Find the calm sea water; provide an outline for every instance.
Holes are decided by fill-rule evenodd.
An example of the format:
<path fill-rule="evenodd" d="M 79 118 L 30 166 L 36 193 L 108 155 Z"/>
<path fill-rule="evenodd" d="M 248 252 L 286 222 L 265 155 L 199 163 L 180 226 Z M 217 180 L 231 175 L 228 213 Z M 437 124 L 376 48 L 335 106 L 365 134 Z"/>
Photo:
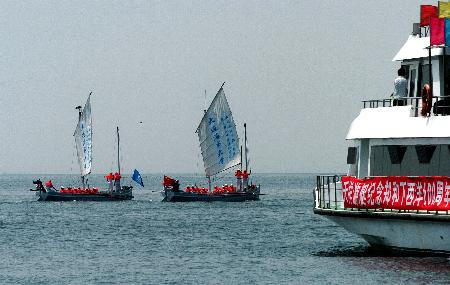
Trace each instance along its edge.
<path fill-rule="evenodd" d="M 323 217 L 312 214 L 312 190 L 315 180 L 315 175 L 295 174 L 263 174 L 254 177 L 267 195 L 261 197 L 261 201 L 241 203 L 162 203 L 159 192 L 162 175 L 143 175 L 145 188 L 135 187 L 133 201 L 113 202 L 37 202 L 33 192 L 29 191 L 33 177 L 52 178 L 55 184 L 67 186 L 76 182 L 76 177 L 60 175 L 0 175 L 0 283 L 5 284 L 352 284 L 450 284 L 450 260 L 444 257 L 427 256 L 423 257 L 389 255 L 372 250 L 363 240 L 335 225 Z M 176 175 L 182 184 L 186 182 L 200 183 L 202 177 L 191 175 Z M 106 185 L 101 176 L 91 177 L 91 184 Z M 232 178 L 225 177 L 224 181 L 230 183 Z"/>

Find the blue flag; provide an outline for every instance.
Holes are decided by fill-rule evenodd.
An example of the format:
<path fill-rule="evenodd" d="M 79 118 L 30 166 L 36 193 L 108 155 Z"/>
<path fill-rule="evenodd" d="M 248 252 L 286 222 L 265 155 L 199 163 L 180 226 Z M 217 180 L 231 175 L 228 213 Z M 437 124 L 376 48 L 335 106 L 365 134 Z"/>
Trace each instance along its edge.
<path fill-rule="evenodd" d="M 144 186 L 143 181 L 141 176 L 139 172 L 135 169 L 133 175 L 132 174 L 132 179 L 137 183 L 141 185 L 143 188 Z"/>
<path fill-rule="evenodd" d="M 446 46 L 450 46 L 450 18 L 445 18 L 444 27 L 445 27 L 444 31 L 445 29 L 445 44 Z"/>

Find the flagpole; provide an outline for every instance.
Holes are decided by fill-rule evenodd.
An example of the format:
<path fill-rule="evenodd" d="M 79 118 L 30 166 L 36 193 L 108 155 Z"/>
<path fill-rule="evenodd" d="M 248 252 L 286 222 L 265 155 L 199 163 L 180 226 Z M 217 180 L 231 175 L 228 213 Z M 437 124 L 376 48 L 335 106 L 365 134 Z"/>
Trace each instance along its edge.
<path fill-rule="evenodd" d="M 445 86 L 446 74 L 446 45 L 444 41 L 443 52 L 443 70 L 444 86 L 444 95 L 447 95 L 445 94 L 447 90 L 445 90 Z"/>
<path fill-rule="evenodd" d="M 433 96 L 433 92 L 432 75 L 432 71 L 431 54 L 431 48 L 432 48 L 430 44 L 429 50 L 429 54 L 428 58 L 429 64 L 429 82 L 431 95 Z"/>
<path fill-rule="evenodd" d="M 429 79 L 430 91 L 432 95 L 433 93 L 433 89 L 431 79 L 432 74 L 431 59 L 431 27 L 431 16 L 429 19 L 429 27 L 430 43 L 428 56 L 429 68 Z"/>

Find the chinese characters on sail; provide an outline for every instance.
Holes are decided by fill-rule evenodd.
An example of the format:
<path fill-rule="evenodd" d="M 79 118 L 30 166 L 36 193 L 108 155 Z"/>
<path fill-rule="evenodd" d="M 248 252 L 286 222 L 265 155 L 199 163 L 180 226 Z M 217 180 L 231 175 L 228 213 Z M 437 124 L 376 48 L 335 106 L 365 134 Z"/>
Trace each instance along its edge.
<path fill-rule="evenodd" d="M 235 126 L 234 126 L 232 121 L 230 120 L 231 114 L 223 114 L 220 120 L 223 128 L 226 139 L 228 155 L 229 159 L 232 159 L 237 153 L 237 141 L 235 131 Z"/>
<path fill-rule="evenodd" d="M 91 116 L 90 97 L 89 97 L 82 111 L 76 128 L 74 133 L 75 141 L 80 168 L 81 174 L 84 175 L 91 173 L 92 159 L 92 121 Z"/>
<path fill-rule="evenodd" d="M 375 208 L 406 210 L 450 210 L 450 177 L 437 176 L 429 177 L 406 177 L 402 176 L 376 177 L 361 179 L 344 175 L 342 178 L 342 186 L 344 203 L 344 207 L 349 208 L 362 208 L 366 209 Z"/>
<path fill-rule="evenodd" d="M 91 128 L 88 126 L 85 127 L 83 122 L 80 126 L 81 134 L 81 140 L 84 157 L 84 169 L 90 169 L 91 167 L 91 146 L 92 148 L 91 141 L 92 141 Z"/>
<path fill-rule="evenodd" d="M 214 145 L 215 145 L 217 149 L 216 156 L 217 154 L 217 159 L 220 164 L 220 165 L 224 165 L 225 161 L 224 160 L 224 153 L 222 149 L 222 145 L 221 138 L 216 122 L 216 119 L 212 116 L 211 115 L 208 119 L 209 129 L 211 133 L 211 137 L 213 138 Z"/>

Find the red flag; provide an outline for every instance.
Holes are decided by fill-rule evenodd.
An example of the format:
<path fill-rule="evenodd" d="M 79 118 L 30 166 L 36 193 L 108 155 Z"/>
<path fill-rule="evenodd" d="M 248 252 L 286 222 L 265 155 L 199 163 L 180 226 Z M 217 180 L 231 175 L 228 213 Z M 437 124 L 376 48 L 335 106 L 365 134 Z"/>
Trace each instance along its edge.
<path fill-rule="evenodd" d="M 163 185 L 166 186 L 171 186 L 175 180 L 172 178 L 168 176 L 165 176 L 164 174 Z"/>
<path fill-rule="evenodd" d="M 445 36 L 444 29 L 445 23 L 444 18 L 441 18 L 434 17 L 430 18 L 430 45 L 433 46 L 437 45 L 441 45 L 445 43 Z"/>
<path fill-rule="evenodd" d="M 430 17 L 438 17 L 438 7 L 431 5 L 421 5 L 421 9 L 420 24 L 421 27 L 430 25 Z"/>

